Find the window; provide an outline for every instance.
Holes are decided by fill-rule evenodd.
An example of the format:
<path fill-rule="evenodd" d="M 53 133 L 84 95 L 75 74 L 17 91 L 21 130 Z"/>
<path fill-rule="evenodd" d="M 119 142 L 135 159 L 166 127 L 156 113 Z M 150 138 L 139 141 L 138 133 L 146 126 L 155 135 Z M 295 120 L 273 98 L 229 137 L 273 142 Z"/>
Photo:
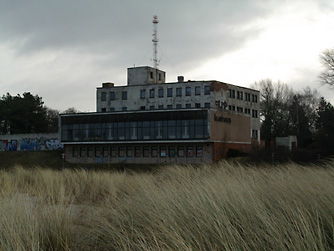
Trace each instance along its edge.
<path fill-rule="evenodd" d="M 243 100 L 243 92 L 240 92 L 240 100 Z"/>
<path fill-rule="evenodd" d="M 112 157 L 116 157 L 117 155 L 117 151 L 116 147 L 111 147 L 110 150 L 110 156 Z"/>
<path fill-rule="evenodd" d="M 235 97 L 235 90 L 229 89 L 229 97 L 234 99 Z"/>
<path fill-rule="evenodd" d="M 154 110 L 156 108 L 154 106 L 150 106 L 150 110 Z"/>
<path fill-rule="evenodd" d="M 122 107 L 122 111 L 127 111 L 127 107 Z"/>
<path fill-rule="evenodd" d="M 163 105 L 159 105 L 158 108 L 159 109 L 163 109 L 165 107 Z"/>
<path fill-rule="evenodd" d="M 201 95 L 201 87 L 200 86 L 196 86 L 195 89 L 195 95 Z"/>
<path fill-rule="evenodd" d="M 182 88 L 180 87 L 178 88 L 176 88 L 176 96 L 182 96 Z"/>
<path fill-rule="evenodd" d="M 187 96 L 191 96 L 191 87 L 186 87 L 185 93 L 186 91 L 185 95 Z"/>
<path fill-rule="evenodd" d="M 204 89 L 204 94 L 206 95 L 210 95 L 210 86 L 205 86 Z"/>
<path fill-rule="evenodd" d="M 158 76 L 159 82 L 161 79 L 161 74 L 159 72 Z"/>
<path fill-rule="evenodd" d="M 258 137 L 258 130 L 252 130 L 252 138 L 253 138 L 257 139 Z"/>
<path fill-rule="evenodd" d="M 253 118 L 257 118 L 258 117 L 257 110 L 252 110 L 252 116 Z"/>
<path fill-rule="evenodd" d="M 109 148 L 107 147 L 103 147 L 103 152 L 102 153 L 103 157 L 108 157 L 109 155 Z"/>
<path fill-rule="evenodd" d="M 167 105 L 167 109 L 172 109 L 174 107 L 171 105 Z"/>
<path fill-rule="evenodd" d="M 237 99 L 240 99 L 240 91 L 237 91 Z"/>
<path fill-rule="evenodd" d="M 168 150 L 168 156 L 171 157 L 175 157 L 175 147 L 174 146 L 170 146 Z"/>
<path fill-rule="evenodd" d="M 127 100 L 127 91 L 122 91 L 122 100 Z"/>
<path fill-rule="evenodd" d="M 101 148 L 100 147 L 96 147 L 95 150 L 95 157 L 101 157 Z"/>
<path fill-rule="evenodd" d="M 179 146 L 177 152 L 178 157 L 184 157 L 184 147 L 183 146 Z"/>
<path fill-rule="evenodd" d="M 128 157 L 132 157 L 133 153 L 132 151 L 132 147 L 127 147 L 126 150 L 126 156 Z"/>
<path fill-rule="evenodd" d="M 205 103 L 205 108 L 210 108 L 210 103 Z"/>
<path fill-rule="evenodd" d="M 119 147 L 118 150 L 118 157 L 124 157 L 125 155 L 125 151 L 124 147 Z"/>
<path fill-rule="evenodd" d="M 87 157 L 93 157 L 93 147 L 88 147 L 87 150 Z"/>
<path fill-rule="evenodd" d="M 166 147 L 162 146 L 164 147 L 160 147 L 160 157 L 166 157 L 167 155 Z"/>
<path fill-rule="evenodd" d="M 186 104 L 186 108 L 191 108 L 191 104 Z"/>
<path fill-rule="evenodd" d="M 150 72 L 150 78 L 153 79 L 153 72 Z"/>
<path fill-rule="evenodd" d="M 150 89 L 150 98 L 154 98 L 155 94 L 155 90 L 154 89 Z"/>
<path fill-rule="evenodd" d="M 157 157 L 158 155 L 158 147 L 152 147 L 151 150 L 151 157 Z"/>
<path fill-rule="evenodd" d="M 195 107 L 198 108 L 202 107 L 201 106 L 200 103 L 195 103 Z"/>
<path fill-rule="evenodd" d="M 78 157 L 79 155 L 79 148 L 77 147 L 73 147 L 73 157 Z"/>
<path fill-rule="evenodd" d="M 145 110 L 145 106 L 140 106 L 140 110 Z"/>
<path fill-rule="evenodd" d="M 252 102 L 257 103 L 257 95 L 253 94 L 252 95 Z"/>
<path fill-rule="evenodd" d="M 139 146 L 135 147 L 135 154 L 134 152 L 135 157 L 141 157 L 141 148 L 142 147 Z"/>
<path fill-rule="evenodd" d="M 163 88 L 159 88 L 158 91 L 158 97 L 161 98 L 164 96 L 164 89 Z"/>
<path fill-rule="evenodd" d="M 146 97 L 146 90 L 144 89 L 142 90 L 140 90 L 140 97 L 141 99 L 145 99 Z"/>
<path fill-rule="evenodd" d="M 110 111 L 115 111 L 115 109 L 116 108 L 112 107 L 111 106 Z"/>
<path fill-rule="evenodd" d="M 179 109 L 183 108 L 182 107 L 182 104 L 176 104 L 176 108 Z"/>
<path fill-rule="evenodd" d="M 106 101 L 106 92 L 102 92 L 101 95 L 101 101 Z"/>
<path fill-rule="evenodd" d="M 193 147 L 189 147 L 191 146 L 187 147 L 187 157 L 193 157 L 194 156 L 194 152 Z"/>
<path fill-rule="evenodd" d="M 102 108 L 101 111 L 102 112 L 106 112 L 106 108 Z"/>
<path fill-rule="evenodd" d="M 203 157 L 203 147 L 201 146 L 197 146 L 196 149 L 196 157 Z"/>
<path fill-rule="evenodd" d="M 115 100 L 115 96 L 116 96 L 114 91 L 110 92 L 110 100 L 113 101 Z"/>
<path fill-rule="evenodd" d="M 85 147 L 81 147 L 80 150 L 80 157 L 86 157 L 86 148 Z"/>
<path fill-rule="evenodd" d="M 173 88 L 167 88 L 167 97 L 172 97 L 173 95 Z"/>
<path fill-rule="evenodd" d="M 149 147 L 143 147 L 143 157 L 149 157 Z"/>

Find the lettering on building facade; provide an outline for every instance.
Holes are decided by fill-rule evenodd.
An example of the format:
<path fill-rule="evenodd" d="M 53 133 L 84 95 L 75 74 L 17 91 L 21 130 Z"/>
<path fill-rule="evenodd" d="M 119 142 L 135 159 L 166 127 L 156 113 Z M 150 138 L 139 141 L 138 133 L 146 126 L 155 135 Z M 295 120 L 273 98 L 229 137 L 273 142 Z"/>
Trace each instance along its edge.
<path fill-rule="evenodd" d="M 214 121 L 222 122 L 227 123 L 231 123 L 232 122 L 231 118 L 227 118 L 222 116 L 223 115 L 219 116 L 218 117 L 215 113 L 214 117 Z"/>

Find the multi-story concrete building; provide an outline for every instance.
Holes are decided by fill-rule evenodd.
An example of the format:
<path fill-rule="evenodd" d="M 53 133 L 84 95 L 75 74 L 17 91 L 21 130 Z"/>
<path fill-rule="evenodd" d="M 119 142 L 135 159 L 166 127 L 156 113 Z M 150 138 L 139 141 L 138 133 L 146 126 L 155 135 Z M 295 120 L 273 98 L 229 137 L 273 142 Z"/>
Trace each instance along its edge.
<path fill-rule="evenodd" d="M 128 84 L 124 86 L 116 86 L 112 83 L 103 83 L 101 87 L 97 87 L 96 98 L 97 113 L 61 115 L 61 137 L 65 147 L 67 160 L 73 162 L 99 162 L 160 163 L 170 162 L 187 163 L 215 161 L 223 157 L 230 148 L 246 151 L 250 151 L 253 144 L 258 144 L 260 139 L 259 101 L 259 91 L 216 81 L 184 81 L 184 77 L 178 77 L 176 82 L 166 83 L 166 75 L 163 71 L 149 67 L 136 67 L 128 69 Z"/>

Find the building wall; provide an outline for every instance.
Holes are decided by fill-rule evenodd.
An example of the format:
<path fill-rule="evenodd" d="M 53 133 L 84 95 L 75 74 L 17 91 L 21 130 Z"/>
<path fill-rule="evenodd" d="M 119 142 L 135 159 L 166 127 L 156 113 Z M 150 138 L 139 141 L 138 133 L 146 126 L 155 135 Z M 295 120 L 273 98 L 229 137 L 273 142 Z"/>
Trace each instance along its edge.
<path fill-rule="evenodd" d="M 251 144 L 251 137 L 249 128 L 250 128 L 250 115 L 240 115 L 227 111 L 223 111 L 211 110 L 210 119 L 210 123 L 211 131 L 210 138 L 212 141 L 219 142 L 232 143 Z"/>
<path fill-rule="evenodd" d="M 52 133 L 50 134 L 24 134 L 4 135 L 0 135 L 0 151 L 16 151 L 47 150 L 55 150 L 64 148 L 62 143 L 61 145 L 59 134 L 57 133 Z"/>
<path fill-rule="evenodd" d="M 138 144 L 97 144 L 91 145 L 87 144 L 75 145 L 65 145 L 65 160 L 74 163 L 117 163 L 140 164 L 160 164 L 177 163 L 181 164 L 190 163 L 208 163 L 212 162 L 213 156 L 213 143 L 202 143 L 196 142 L 192 143 L 177 143 L 155 144 L 150 143 Z M 144 157 L 144 148 L 148 149 L 148 155 Z M 174 148 L 176 154 L 170 154 L 170 148 Z M 88 149 L 92 153 L 88 157 Z M 141 149 L 138 152 L 137 149 Z"/>

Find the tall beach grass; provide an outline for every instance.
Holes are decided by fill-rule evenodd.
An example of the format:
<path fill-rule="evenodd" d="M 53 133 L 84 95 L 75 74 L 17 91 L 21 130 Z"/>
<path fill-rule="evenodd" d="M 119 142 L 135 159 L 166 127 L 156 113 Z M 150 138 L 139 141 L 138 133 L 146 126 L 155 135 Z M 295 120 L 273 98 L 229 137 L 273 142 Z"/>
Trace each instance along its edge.
<path fill-rule="evenodd" d="M 213 165 L 193 166 L 166 166 L 155 172 L 123 172 L 74 170 L 66 169 L 59 171 L 42 168 L 25 169 L 20 165 L 0 171 L 0 250 L 330 250 L 334 248 L 334 161 L 329 161 L 318 165 L 302 166 L 292 163 L 273 167 L 264 165 L 258 166 L 248 166 L 224 161 Z"/>

